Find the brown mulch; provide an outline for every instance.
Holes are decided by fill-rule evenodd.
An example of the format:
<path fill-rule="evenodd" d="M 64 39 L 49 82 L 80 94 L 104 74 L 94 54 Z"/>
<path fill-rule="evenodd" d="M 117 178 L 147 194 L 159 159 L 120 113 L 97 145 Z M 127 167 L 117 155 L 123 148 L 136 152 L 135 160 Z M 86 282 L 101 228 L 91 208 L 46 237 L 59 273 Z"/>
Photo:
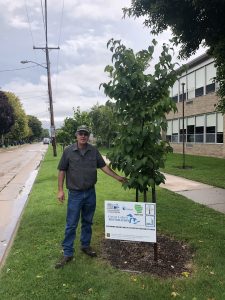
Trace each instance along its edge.
<path fill-rule="evenodd" d="M 193 256 L 193 252 L 188 245 L 184 243 L 165 236 L 161 235 L 157 237 L 158 253 L 158 260 L 154 261 L 154 248 L 152 243 L 121 241 L 117 240 L 105 239 L 102 243 L 102 251 L 101 256 L 108 261 L 114 267 L 124 271 L 138 273 L 149 273 L 163 278 L 170 277 L 177 277 L 191 273 L 191 260 Z M 189 273 L 182 273 L 187 272 Z"/>

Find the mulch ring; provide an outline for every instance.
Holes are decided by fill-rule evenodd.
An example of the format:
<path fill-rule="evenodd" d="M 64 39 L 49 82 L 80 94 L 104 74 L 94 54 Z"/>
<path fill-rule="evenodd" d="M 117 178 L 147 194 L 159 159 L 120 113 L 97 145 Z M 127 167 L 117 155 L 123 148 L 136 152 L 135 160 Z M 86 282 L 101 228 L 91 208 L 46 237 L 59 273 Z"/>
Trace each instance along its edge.
<path fill-rule="evenodd" d="M 107 239 L 103 240 L 101 247 L 102 250 L 101 257 L 109 261 L 112 266 L 121 270 L 133 273 L 148 273 L 164 278 L 171 277 L 188 276 L 191 271 L 191 260 L 193 256 L 193 252 L 187 244 L 162 235 L 157 236 L 158 252 L 158 262 L 154 261 L 154 249 L 152 243 L 113 240 Z"/>

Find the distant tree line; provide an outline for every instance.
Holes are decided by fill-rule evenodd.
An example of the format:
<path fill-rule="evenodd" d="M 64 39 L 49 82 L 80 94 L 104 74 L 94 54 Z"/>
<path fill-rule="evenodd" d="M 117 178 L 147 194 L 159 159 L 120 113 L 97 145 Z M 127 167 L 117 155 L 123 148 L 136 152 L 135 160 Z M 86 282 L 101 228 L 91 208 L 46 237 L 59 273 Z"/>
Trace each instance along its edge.
<path fill-rule="evenodd" d="M 19 98 L 14 94 L 10 92 L 6 92 L 0 91 L 0 138 L 1 136 L 0 145 L 1 147 L 4 146 L 14 145 L 37 141 L 41 140 L 44 136 L 49 136 L 49 133 L 47 129 L 43 129 L 41 121 L 37 117 L 30 115 L 26 115 Z"/>
<path fill-rule="evenodd" d="M 75 138 L 75 134 L 77 127 L 84 124 L 88 126 L 91 130 L 92 134 L 91 138 L 97 145 L 109 148 L 112 146 L 114 138 L 117 134 L 118 130 L 118 125 L 115 121 L 114 115 L 115 105 L 111 102 L 108 101 L 105 105 L 101 105 L 97 104 L 93 106 L 89 112 L 81 112 L 80 107 L 73 108 L 73 117 L 65 119 L 62 127 L 57 130 L 57 142 L 65 146 L 74 143 Z"/>

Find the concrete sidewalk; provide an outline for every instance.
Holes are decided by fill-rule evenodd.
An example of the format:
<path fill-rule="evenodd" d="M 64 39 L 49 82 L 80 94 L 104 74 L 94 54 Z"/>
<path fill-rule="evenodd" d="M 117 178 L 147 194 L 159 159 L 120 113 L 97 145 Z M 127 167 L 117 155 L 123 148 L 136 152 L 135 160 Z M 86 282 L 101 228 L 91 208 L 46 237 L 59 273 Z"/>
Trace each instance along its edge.
<path fill-rule="evenodd" d="M 201 204 L 205 205 L 221 213 L 225 213 L 225 189 L 215 187 L 194 181 L 190 180 L 180 177 L 164 173 L 166 179 L 166 183 L 159 186 L 165 188 L 172 191 L 182 195 L 189 199 Z"/>
<path fill-rule="evenodd" d="M 176 193 L 180 194 L 193 201 L 207 206 L 221 213 L 225 213 L 225 189 L 219 188 L 205 184 L 180 177 L 164 173 L 164 175 L 166 178 L 166 183 L 160 185 L 161 188 L 165 188 Z M 104 155 L 103 157 L 108 165 L 110 162 Z"/>

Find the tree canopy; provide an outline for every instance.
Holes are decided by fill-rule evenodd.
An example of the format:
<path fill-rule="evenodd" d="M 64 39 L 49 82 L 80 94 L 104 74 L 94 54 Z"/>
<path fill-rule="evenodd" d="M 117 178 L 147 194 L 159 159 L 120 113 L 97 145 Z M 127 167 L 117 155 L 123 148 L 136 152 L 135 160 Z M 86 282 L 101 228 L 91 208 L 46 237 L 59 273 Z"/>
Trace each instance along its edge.
<path fill-rule="evenodd" d="M 1 91 L 0 92 L 0 134 L 3 135 L 9 132 L 11 128 L 15 121 L 14 112 L 13 108 L 10 104 L 5 93 Z"/>
<path fill-rule="evenodd" d="M 104 105 L 99 105 L 97 104 L 91 108 L 91 110 L 89 114 L 91 122 L 92 132 L 97 140 L 98 144 L 103 146 L 110 147 L 113 142 L 114 139 L 118 130 L 118 126 L 114 119 L 114 104 L 110 102 L 108 102 Z"/>
<path fill-rule="evenodd" d="M 7 135 L 10 138 L 16 141 L 19 141 L 24 139 L 28 136 L 30 132 L 28 124 L 28 119 L 26 114 L 18 97 L 12 93 L 10 92 L 6 92 L 7 97 L 10 104 L 13 108 L 14 110 L 15 122 L 10 131 Z"/>
<path fill-rule="evenodd" d="M 218 94 L 221 98 L 218 106 L 218 110 L 225 113 L 225 46 L 225 19 L 224 15 L 225 7 L 225 1 L 217 0 L 187 0 L 183 1 L 171 0 L 132 0 L 131 7 L 129 8 L 124 8 L 124 14 L 130 16 L 136 17 L 145 16 L 145 26 L 150 27 L 153 34 L 157 34 L 165 30 L 170 27 L 174 36 L 174 43 L 181 46 L 180 54 L 183 58 L 188 57 L 194 53 L 199 47 L 201 43 L 209 47 L 208 54 L 215 58 L 217 69 L 217 74 L 216 79 L 219 83 L 219 89 Z"/>
<path fill-rule="evenodd" d="M 37 139 L 41 138 L 42 134 L 42 124 L 40 120 L 36 117 L 31 115 L 26 116 L 28 117 L 28 125 L 31 130 L 30 136 L 29 137 L 30 141 L 35 141 L 33 140 Z"/>

